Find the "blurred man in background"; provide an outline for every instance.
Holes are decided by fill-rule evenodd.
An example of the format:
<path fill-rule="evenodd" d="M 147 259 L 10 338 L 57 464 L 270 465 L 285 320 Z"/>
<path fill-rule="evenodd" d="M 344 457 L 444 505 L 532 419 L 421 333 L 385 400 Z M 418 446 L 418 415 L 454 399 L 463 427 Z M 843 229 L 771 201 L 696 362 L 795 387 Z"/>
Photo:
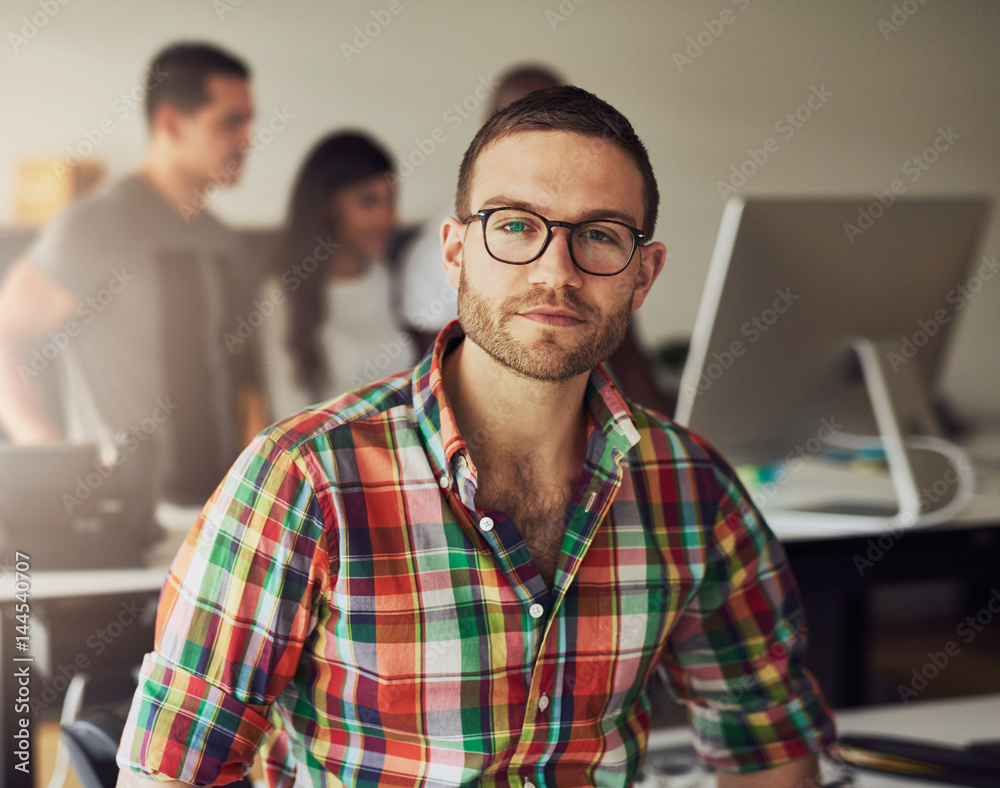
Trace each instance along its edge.
<path fill-rule="evenodd" d="M 238 182 L 250 144 L 250 124 L 254 114 L 248 67 L 239 59 L 209 44 L 183 42 L 164 49 L 153 60 L 146 79 L 145 106 L 150 136 L 144 161 L 136 172 L 72 205 L 44 230 L 25 256 L 13 264 L 0 286 L 0 424 L 12 443 L 97 442 L 106 461 L 128 467 L 159 465 L 163 497 L 181 504 L 201 503 L 228 467 L 241 445 L 235 421 L 237 390 L 247 375 L 246 360 L 228 352 L 222 337 L 243 311 L 241 256 L 235 235 L 203 209 L 215 189 Z M 59 418 L 45 408 L 43 393 L 58 375 Z"/>
<path fill-rule="evenodd" d="M 412 328 L 421 350 L 425 351 L 446 324 L 457 317 L 457 303 L 454 290 L 448 286 L 442 267 L 440 234 L 442 222 L 453 215 L 454 206 L 450 205 L 424 225 L 410 244 L 404 249 L 401 261 L 402 292 L 401 299 L 404 318 Z M 630 398 L 667 415 L 673 415 L 675 399 L 661 391 L 655 381 L 650 363 L 638 343 L 633 321 L 624 340 L 610 360 L 608 365 L 617 383 Z M 512 103 L 534 91 L 565 84 L 565 79 L 547 67 L 533 64 L 512 67 L 501 78 L 487 108 L 485 120 Z"/>

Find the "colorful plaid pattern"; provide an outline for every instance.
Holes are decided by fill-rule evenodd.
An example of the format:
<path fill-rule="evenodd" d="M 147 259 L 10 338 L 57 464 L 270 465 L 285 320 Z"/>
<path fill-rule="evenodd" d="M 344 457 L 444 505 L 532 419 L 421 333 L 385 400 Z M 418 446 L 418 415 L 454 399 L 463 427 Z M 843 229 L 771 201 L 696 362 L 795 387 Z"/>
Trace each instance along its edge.
<path fill-rule="evenodd" d="M 591 374 L 586 403 L 590 424 L 586 463 L 572 500 L 553 591 L 542 580 L 513 522 L 501 512 L 475 510 L 475 471 L 444 395 L 440 360 L 463 336 L 453 323 L 411 375 L 399 375 L 281 422 L 249 445 L 206 506 L 169 572 L 159 608 L 155 652 L 147 656 L 118 757 L 121 767 L 193 782 L 222 784 L 238 778 L 270 731 L 269 780 L 319 786 L 548 786 L 629 785 L 641 764 L 648 732 L 648 684 L 661 666 L 676 697 L 689 706 L 700 754 L 719 768 L 749 772 L 804 755 L 833 743 L 833 719 L 802 663 L 804 647 L 800 600 L 785 557 L 726 463 L 705 442 L 661 417 L 626 405 L 601 368 Z"/>

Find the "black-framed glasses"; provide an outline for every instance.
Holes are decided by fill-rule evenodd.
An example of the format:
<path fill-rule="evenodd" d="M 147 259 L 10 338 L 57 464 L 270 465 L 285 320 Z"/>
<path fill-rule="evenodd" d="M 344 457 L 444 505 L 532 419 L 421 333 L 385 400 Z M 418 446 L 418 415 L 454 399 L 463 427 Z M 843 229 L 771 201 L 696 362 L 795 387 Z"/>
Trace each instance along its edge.
<path fill-rule="evenodd" d="M 553 221 L 529 210 L 507 207 L 499 207 L 481 210 L 463 222 L 468 224 L 478 219 L 482 223 L 485 247 L 490 256 L 503 264 L 524 265 L 535 261 L 544 253 L 552 237 L 552 227 L 562 227 L 567 229 L 570 256 L 575 266 L 586 273 L 598 276 L 611 276 L 621 273 L 629 264 L 640 241 L 645 237 L 643 232 L 625 223 L 609 219 L 600 219 L 577 223 Z"/>

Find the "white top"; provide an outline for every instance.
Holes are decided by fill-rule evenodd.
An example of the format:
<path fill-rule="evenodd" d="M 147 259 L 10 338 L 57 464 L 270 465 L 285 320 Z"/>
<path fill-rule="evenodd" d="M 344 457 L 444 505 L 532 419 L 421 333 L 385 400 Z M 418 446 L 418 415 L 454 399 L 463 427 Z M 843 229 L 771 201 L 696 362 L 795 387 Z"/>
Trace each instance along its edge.
<path fill-rule="evenodd" d="M 402 312 L 409 324 L 417 331 L 430 334 L 437 333 L 449 322 L 457 317 L 457 292 L 448 285 L 443 272 L 440 239 L 440 227 L 445 218 L 452 216 L 454 212 L 450 207 L 426 222 L 403 254 L 400 262 L 402 279 Z"/>
<path fill-rule="evenodd" d="M 315 402 L 322 401 L 412 367 L 417 361 L 417 349 L 408 333 L 398 327 L 393 313 L 391 273 L 383 262 L 374 262 L 362 275 L 348 279 L 330 279 L 323 283 L 327 305 L 327 316 L 318 328 L 318 342 L 326 370 L 326 383 L 316 397 L 298 383 L 293 357 L 286 346 L 290 324 L 290 303 L 287 293 L 276 279 L 268 278 L 262 287 L 259 305 L 273 305 L 273 311 L 260 325 L 258 331 L 265 390 L 272 419 L 277 420 L 297 413 Z M 307 280 L 300 285 L 307 287 L 313 284 Z"/>

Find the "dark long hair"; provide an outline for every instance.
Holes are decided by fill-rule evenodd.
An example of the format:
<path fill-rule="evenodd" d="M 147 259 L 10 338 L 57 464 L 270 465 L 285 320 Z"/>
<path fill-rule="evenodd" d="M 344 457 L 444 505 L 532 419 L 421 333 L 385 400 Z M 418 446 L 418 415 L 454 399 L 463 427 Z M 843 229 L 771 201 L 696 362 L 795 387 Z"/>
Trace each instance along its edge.
<path fill-rule="evenodd" d="M 336 231 L 330 212 L 330 197 L 336 190 L 377 175 L 392 173 L 393 166 L 388 153 L 367 135 L 355 132 L 342 132 L 329 135 L 318 142 L 307 156 L 298 173 L 292 192 L 287 220 L 272 265 L 273 272 L 287 292 L 291 317 L 287 348 L 292 356 L 298 381 L 314 396 L 318 396 L 327 371 L 318 344 L 318 328 L 327 315 L 325 289 L 329 281 L 331 262 L 330 248 L 337 244 Z"/>

